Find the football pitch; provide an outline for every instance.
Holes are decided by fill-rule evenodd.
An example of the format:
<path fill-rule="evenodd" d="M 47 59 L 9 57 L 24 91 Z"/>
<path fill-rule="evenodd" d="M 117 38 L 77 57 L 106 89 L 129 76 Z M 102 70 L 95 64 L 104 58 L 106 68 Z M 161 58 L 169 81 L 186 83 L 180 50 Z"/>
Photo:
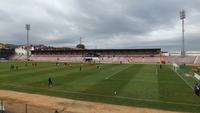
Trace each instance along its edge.
<path fill-rule="evenodd" d="M 55 63 L 43 62 L 37 63 L 37 67 L 32 66 L 30 62 L 27 67 L 26 67 L 24 62 L 0 62 L 0 89 L 11 90 L 31 93 L 47 95 L 81 100 L 91 101 L 115 104 L 131 106 L 153 108 L 160 109 L 177 111 L 194 112 L 200 112 L 200 98 L 194 94 L 193 87 L 196 82 L 194 78 L 183 75 L 173 70 L 173 67 L 170 65 L 162 65 L 161 70 L 159 65 L 153 64 L 97 64 L 101 68 L 97 68 L 97 65 L 83 64 L 82 66 L 82 70 L 80 71 L 81 64 L 77 63 L 72 63 L 71 66 L 65 66 L 61 62 L 57 67 Z M 53 82 L 53 87 L 48 87 L 48 78 L 51 77 Z M 11 65 L 19 66 L 19 70 L 10 70 Z"/>

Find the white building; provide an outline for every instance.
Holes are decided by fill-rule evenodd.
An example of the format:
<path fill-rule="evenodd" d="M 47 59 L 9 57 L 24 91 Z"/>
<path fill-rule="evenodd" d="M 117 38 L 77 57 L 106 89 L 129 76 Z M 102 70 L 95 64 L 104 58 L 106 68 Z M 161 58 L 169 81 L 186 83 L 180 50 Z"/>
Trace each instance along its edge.
<path fill-rule="evenodd" d="M 15 54 L 18 55 L 27 55 L 27 50 L 26 46 L 20 46 L 16 48 L 15 49 Z M 30 50 L 34 50 L 34 48 L 32 46 Z M 31 55 L 31 51 L 29 51 L 29 55 Z"/>

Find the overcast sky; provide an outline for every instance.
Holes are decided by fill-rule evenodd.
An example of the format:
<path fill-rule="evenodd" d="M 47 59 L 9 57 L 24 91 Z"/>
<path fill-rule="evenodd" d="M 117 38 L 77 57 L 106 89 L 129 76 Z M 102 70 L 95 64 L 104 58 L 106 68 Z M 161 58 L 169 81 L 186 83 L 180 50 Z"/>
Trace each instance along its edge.
<path fill-rule="evenodd" d="M 62 46 L 75 47 L 79 42 L 79 38 L 83 36 L 83 42 L 87 48 L 151 48 L 158 47 L 164 50 L 180 50 L 181 46 L 181 22 L 179 18 L 179 11 L 184 8 L 186 12 L 185 29 L 186 50 L 200 50 L 200 0 L 0 0 L 0 42 L 18 44 L 25 44 L 26 40 L 25 24 L 27 23 L 31 24 L 30 38 L 32 44 L 42 44 L 54 46 Z"/>

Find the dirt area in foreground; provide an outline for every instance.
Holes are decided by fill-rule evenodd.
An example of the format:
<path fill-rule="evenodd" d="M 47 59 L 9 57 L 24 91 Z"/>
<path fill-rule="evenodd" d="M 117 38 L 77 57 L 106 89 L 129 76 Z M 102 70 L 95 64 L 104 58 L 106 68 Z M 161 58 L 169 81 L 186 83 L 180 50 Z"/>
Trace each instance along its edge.
<path fill-rule="evenodd" d="M 54 113 L 56 108 L 57 110 L 58 108 L 59 113 L 178 113 L 176 112 L 175 112 L 160 110 L 145 108 L 132 107 L 116 105 L 107 104 L 92 102 L 88 102 L 75 100 L 62 98 L 46 96 L 34 94 L 30 94 L 12 91 L 2 90 L 0 90 L 0 99 L 4 100 L 3 102 L 6 110 L 10 111 L 12 113 L 26 113 L 26 103 L 27 105 L 28 103 L 27 108 L 28 113 Z"/>

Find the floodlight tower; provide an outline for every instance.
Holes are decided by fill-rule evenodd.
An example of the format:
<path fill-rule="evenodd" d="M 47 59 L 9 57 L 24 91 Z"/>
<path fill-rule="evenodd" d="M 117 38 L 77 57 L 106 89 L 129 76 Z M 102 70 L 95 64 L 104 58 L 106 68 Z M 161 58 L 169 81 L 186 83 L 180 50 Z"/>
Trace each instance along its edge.
<path fill-rule="evenodd" d="M 185 48 L 184 35 L 184 20 L 186 17 L 185 12 L 186 11 L 182 10 L 180 12 L 180 18 L 182 21 L 182 43 L 181 56 L 184 57 L 185 57 Z"/>
<path fill-rule="evenodd" d="M 78 43 L 82 44 L 82 37 L 80 37 L 80 42 Z"/>
<path fill-rule="evenodd" d="M 29 36 L 30 24 L 26 24 L 25 27 L 27 31 L 27 62 L 29 59 Z"/>

